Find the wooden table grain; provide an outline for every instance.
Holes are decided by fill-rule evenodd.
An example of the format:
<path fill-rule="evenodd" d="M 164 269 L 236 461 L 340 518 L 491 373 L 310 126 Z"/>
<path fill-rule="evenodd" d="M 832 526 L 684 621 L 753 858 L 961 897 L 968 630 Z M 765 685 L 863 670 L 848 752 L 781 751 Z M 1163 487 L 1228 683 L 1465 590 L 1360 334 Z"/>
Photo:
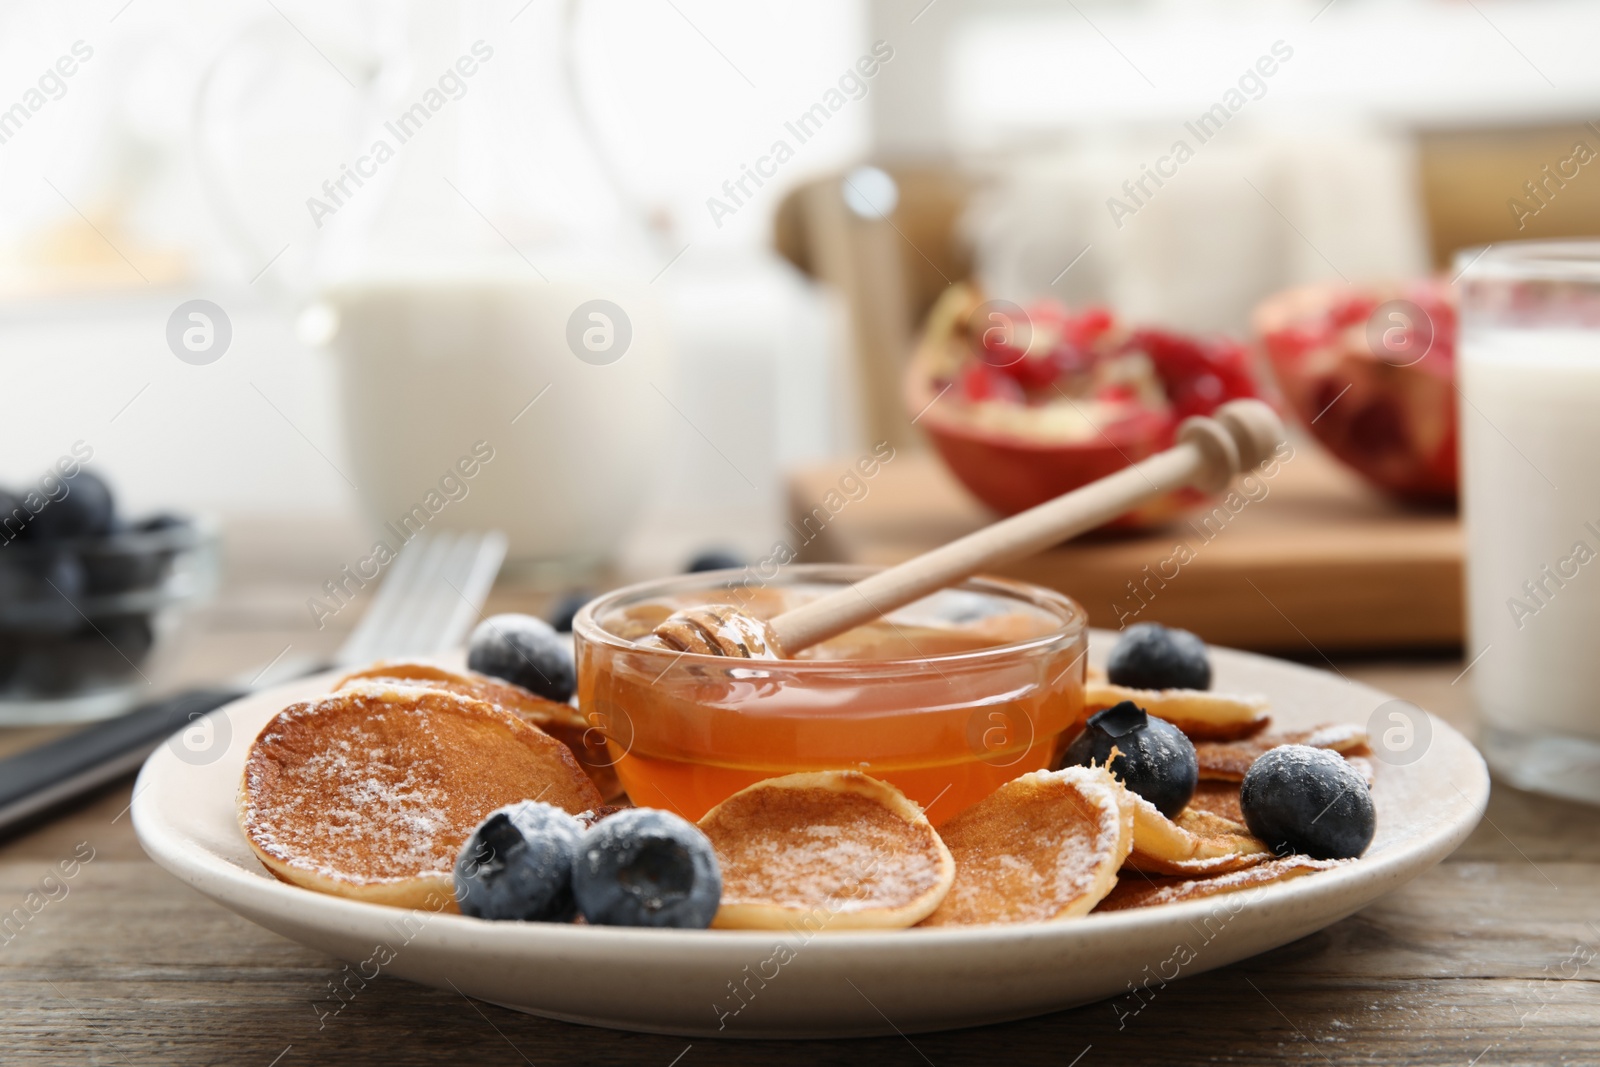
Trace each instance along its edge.
<path fill-rule="evenodd" d="M 128 823 L 132 781 L 124 781 L 0 847 L 0 1064 L 389 1064 L 620 1064 L 679 1067 L 725 1064 L 1048 1064 L 1083 1067 L 1105 1064 L 1540 1064 L 1600 1061 L 1600 811 L 1495 786 L 1484 822 L 1453 857 L 1414 883 L 1318 934 L 1233 966 L 1175 981 L 1155 993 L 1136 1016 L 1120 1018 L 1106 1002 L 1003 1026 L 867 1040 L 755 1043 L 618 1033 L 544 1020 L 384 976 L 367 984 L 337 1017 L 321 1020 L 315 1008 L 341 965 L 239 918 L 185 887 L 145 858 Z M 344 561 L 337 537 L 315 552 L 277 545 L 263 535 L 259 544 L 236 537 L 226 593 L 207 612 L 168 683 L 227 674 L 269 660 L 286 646 L 309 655 L 335 647 L 348 620 L 317 632 L 302 603 Z M 1463 728 L 1471 726 L 1460 662 L 1441 660 L 1337 661 L 1344 674 L 1405 696 Z M 538 595 L 501 590 L 492 608 L 537 607 Z M 3 918 L 32 895 L 36 910 L 24 923 L 3 927 Z M 0 735 L 0 746 L 10 750 L 41 734 Z"/>

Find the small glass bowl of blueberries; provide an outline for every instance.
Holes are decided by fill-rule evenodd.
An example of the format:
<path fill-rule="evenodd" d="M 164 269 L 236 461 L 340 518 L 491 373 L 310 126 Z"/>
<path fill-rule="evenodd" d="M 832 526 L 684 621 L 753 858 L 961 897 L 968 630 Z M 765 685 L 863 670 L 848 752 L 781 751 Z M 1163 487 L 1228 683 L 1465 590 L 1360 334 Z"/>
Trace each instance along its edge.
<path fill-rule="evenodd" d="M 108 718 L 127 710 L 146 696 L 157 655 L 166 649 L 184 607 L 215 589 L 218 537 L 213 522 L 166 512 L 131 519 L 121 515 L 107 481 L 73 463 L 21 492 L 0 487 L 0 725 L 48 724 Z"/>

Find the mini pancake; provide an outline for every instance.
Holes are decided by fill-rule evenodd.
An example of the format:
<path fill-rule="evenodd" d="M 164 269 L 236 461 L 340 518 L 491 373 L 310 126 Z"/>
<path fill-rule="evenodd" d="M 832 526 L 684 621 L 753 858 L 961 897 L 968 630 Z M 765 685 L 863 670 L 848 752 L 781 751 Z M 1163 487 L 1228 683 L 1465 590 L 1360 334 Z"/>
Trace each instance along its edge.
<path fill-rule="evenodd" d="M 926 917 L 945 898 L 956 872 L 952 856 L 919 807 L 892 786 L 853 770 L 799 773 L 759 782 L 718 803 L 698 824 L 715 849 L 723 880 L 722 900 L 712 926 L 731 929 L 782 929 L 793 926 L 811 931 L 909 927 Z"/>
<path fill-rule="evenodd" d="M 1302 855 L 1270 859 L 1245 869 L 1203 877 L 1127 876 L 1115 888 L 1096 908 L 1097 913 L 1193 900 L 1283 881 L 1335 868 L 1354 861 L 1346 860 L 1316 860 Z"/>
<path fill-rule="evenodd" d="M 956 862 L 956 880 L 941 906 L 921 925 L 938 926 L 1054 921 L 1084 915 L 1116 885 L 1117 873 L 1132 847 L 1134 814 L 1128 793 L 1105 768 L 1073 766 L 1056 771 L 1036 771 L 1013 780 L 944 824 L 941 832 Z"/>
<path fill-rule="evenodd" d="M 1198 782 L 1196 791 L 1186 810 L 1209 813 L 1226 819 L 1238 825 L 1245 824 L 1240 801 L 1240 783 L 1202 779 Z"/>
<path fill-rule="evenodd" d="M 1187 689 L 1145 690 L 1092 681 L 1085 685 L 1083 718 L 1128 699 L 1150 714 L 1172 723 L 1193 741 L 1210 740 L 1224 741 L 1250 737 L 1265 729 L 1270 722 L 1266 698 L 1253 695 L 1234 695 Z"/>
<path fill-rule="evenodd" d="M 255 855 L 281 880 L 331 894 L 402 907 L 454 908 L 452 867 L 462 845 L 481 820 L 498 807 L 526 799 L 542 800 L 574 813 L 599 806 L 602 799 L 564 745 L 495 705 L 440 690 L 367 683 L 349 687 L 316 701 L 290 705 L 270 721 L 250 747 L 241 784 L 238 815 L 241 827 Z"/>
<path fill-rule="evenodd" d="M 1130 792 L 1129 799 L 1134 811 L 1133 846 L 1125 864 L 1129 869 L 1148 873 L 1191 876 L 1221 873 L 1255 865 L 1270 857 L 1270 850 L 1242 825 L 1213 814 L 1188 808 L 1171 821 L 1144 798 Z"/>
<path fill-rule="evenodd" d="M 614 760 L 609 754 L 600 730 L 590 728 L 580 713 L 570 705 L 546 699 L 512 683 L 470 670 L 452 670 L 427 662 L 412 660 L 381 661 L 347 676 L 336 685 L 336 691 L 354 683 L 370 681 L 443 690 L 497 705 L 549 734 L 567 746 L 605 799 L 610 801 L 621 795 L 624 790 L 612 766 Z"/>
<path fill-rule="evenodd" d="M 1273 748 L 1288 744 L 1296 744 L 1331 750 L 1347 756 L 1370 753 L 1368 734 L 1362 727 L 1351 724 L 1331 724 L 1304 731 L 1287 731 L 1263 733 L 1248 739 L 1225 741 L 1196 741 L 1195 746 L 1201 780 L 1241 782 L 1255 760 Z"/>

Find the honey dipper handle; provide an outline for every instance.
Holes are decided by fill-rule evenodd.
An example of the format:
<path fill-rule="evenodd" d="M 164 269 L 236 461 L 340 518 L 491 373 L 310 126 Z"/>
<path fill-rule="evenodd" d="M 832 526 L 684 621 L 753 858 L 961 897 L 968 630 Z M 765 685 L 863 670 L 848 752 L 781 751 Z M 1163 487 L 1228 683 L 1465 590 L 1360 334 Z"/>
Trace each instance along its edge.
<path fill-rule="evenodd" d="M 1236 400 L 1220 406 L 1212 418 L 1196 417 L 1185 420 L 1178 429 L 1179 444 L 1124 469 L 776 617 L 769 624 L 779 646 L 787 656 L 853 628 L 990 567 L 1035 553 L 1104 523 L 1157 496 L 1188 485 L 1209 492 L 1221 491 L 1240 472 L 1251 470 L 1270 457 L 1284 437 L 1283 425 L 1270 407 L 1258 400 Z"/>

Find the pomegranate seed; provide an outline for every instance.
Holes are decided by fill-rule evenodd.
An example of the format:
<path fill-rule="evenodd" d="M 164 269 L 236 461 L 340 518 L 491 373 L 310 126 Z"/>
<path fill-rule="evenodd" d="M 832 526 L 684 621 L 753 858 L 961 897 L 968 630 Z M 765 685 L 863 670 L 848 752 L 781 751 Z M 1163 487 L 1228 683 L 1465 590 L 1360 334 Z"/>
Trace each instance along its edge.
<path fill-rule="evenodd" d="M 1019 403 L 1025 400 L 1022 387 L 1011 377 L 1001 370 L 980 361 L 968 365 L 962 372 L 960 379 L 960 390 L 968 400 L 975 401 L 997 400 Z"/>

